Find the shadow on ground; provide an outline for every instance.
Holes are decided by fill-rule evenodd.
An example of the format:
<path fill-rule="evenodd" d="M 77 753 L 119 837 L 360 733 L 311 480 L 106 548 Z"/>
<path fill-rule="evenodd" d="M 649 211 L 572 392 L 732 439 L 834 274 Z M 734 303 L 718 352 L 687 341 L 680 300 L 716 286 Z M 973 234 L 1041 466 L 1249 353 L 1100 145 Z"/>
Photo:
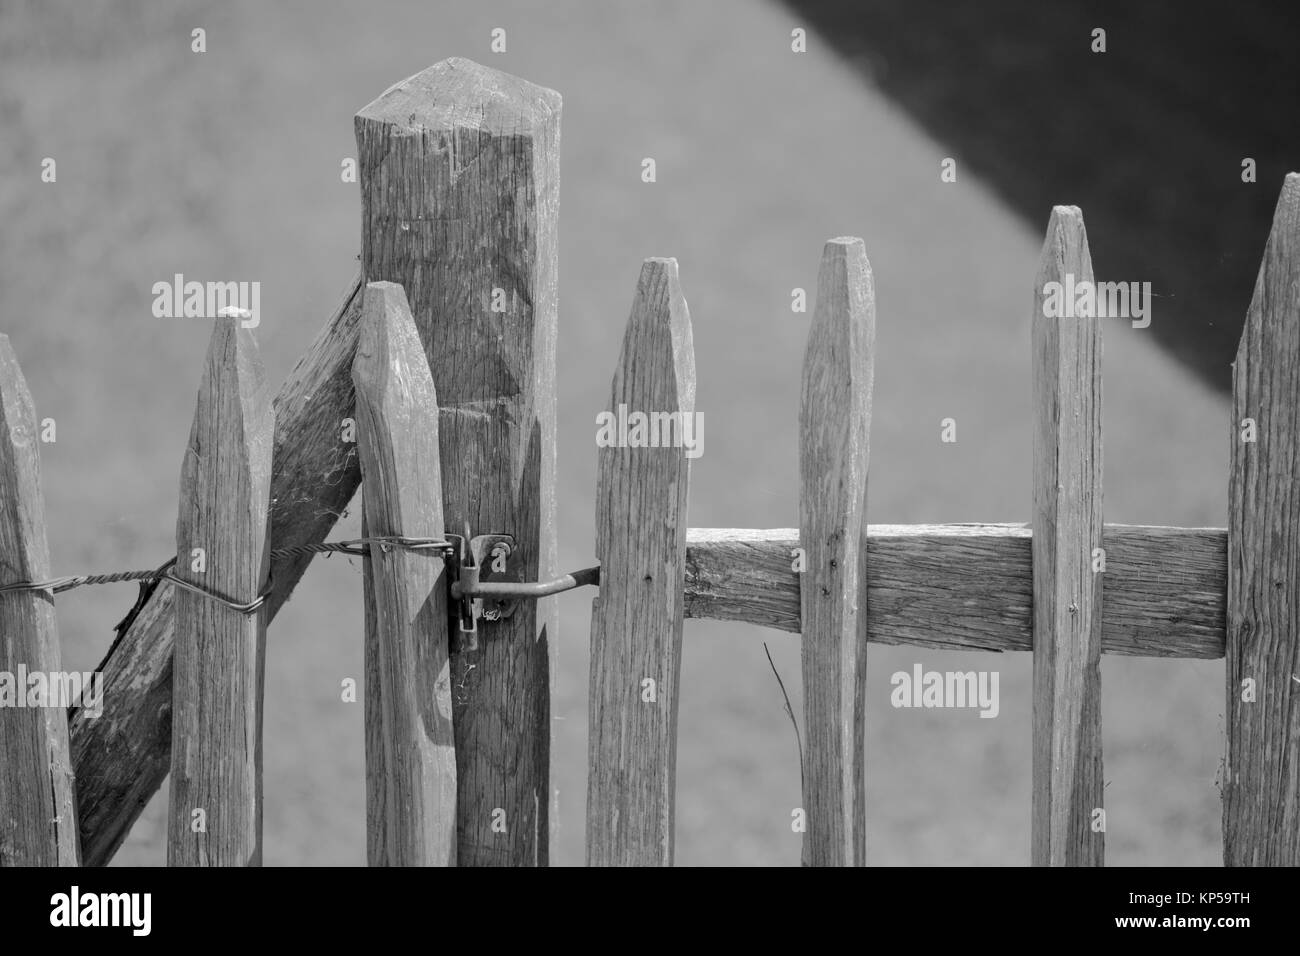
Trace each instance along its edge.
<path fill-rule="evenodd" d="M 1294 53 L 1300 6 L 1252 0 L 1225 5 L 1158 2 L 1045 4 L 1029 0 L 1003 0 L 995 4 L 953 4 L 944 0 L 883 0 L 864 5 L 831 0 L 784 0 L 863 74 L 950 148 L 959 168 L 985 179 L 1038 232 L 1052 204 L 1078 204 L 1085 214 L 1097 279 L 1151 282 L 1155 300 L 1151 331 L 1162 346 L 1219 390 L 1230 387 L 1230 369 L 1282 177 L 1300 166 L 1300 126 L 1287 117 L 1300 96 L 1300 59 Z M 1247 156 L 1257 161 L 1257 183 L 1242 183 L 1242 160 Z M 1106 29 L 1106 53 L 1092 53 L 1092 30 Z"/>

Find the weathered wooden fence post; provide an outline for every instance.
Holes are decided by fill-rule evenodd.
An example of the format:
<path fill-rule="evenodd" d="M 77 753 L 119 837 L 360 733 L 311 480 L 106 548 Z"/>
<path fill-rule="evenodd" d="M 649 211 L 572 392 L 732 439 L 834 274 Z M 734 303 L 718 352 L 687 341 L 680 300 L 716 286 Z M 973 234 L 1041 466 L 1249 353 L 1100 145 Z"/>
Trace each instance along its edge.
<path fill-rule="evenodd" d="M 1290 173 L 1283 184 L 1234 365 L 1229 513 L 1226 672 L 1226 751 L 1223 784 L 1224 863 L 1229 866 L 1300 866 L 1300 477 L 1295 464 L 1300 455 L 1300 174 Z"/>
<path fill-rule="evenodd" d="M 368 847 L 386 847 L 380 861 L 395 866 L 455 865 L 456 859 L 456 775 L 449 664 L 448 599 L 445 564 L 439 551 L 415 552 L 378 544 L 370 546 L 370 586 L 375 620 L 367 622 L 367 647 L 375 652 L 377 680 L 366 702 L 367 740 L 373 736 L 375 717 L 381 720 L 382 766 L 368 766 L 368 773 L 382 773 L 384 784 L 368 787 L 368 794 L 383 801 L 367 815 L 382 832 L 368 832 Z M 354 367 L 358 432 L 367 534 L 440 539 L 444 533 L 439 455 L 438 406 L 433 380 L 401 286 L 377 281 L 366 288 L 363 326 Z"/>
<path fill-rule="evenodd" d="M 698 455 L 703 436 L 695 413 L 695 371 L 691 324 L 674 259 L 649 259 L 643 264 L 612 387 L 603 440 L 599 439 L 596 505 L 596 553 L 601 565 L 601 589 L 592 611 L 587 826 L 588 865 L 671 865 L 673 861 L 677 734 L 684 599 L 684 581 L 690 458 Z"/>
<path fill-rule="evenodd" d="M 18 697 L 0 703 L 0 866 L 79 866 L 74 785 L 66 711 L 58 700 L 41 700 L 36 706 L 20 706 Z M 7 336 L 0 334 L 0 584 L 47 580 L 50 574 L 39 457 L 39 432 L 33 401 Z M 10 693 L 28 701 L 28 675 L 43 675 L 48 688 L 62 686 L 59 639 L 52 593 L 31 590 L 0 593 L 0 671 L 10 685 Z"/>
<path fill-rule="evenodd" d="M 236 603 L 250 603 L 263 593 L 269 569 L 268 516 L 274 422 L 265 375 L 251 332 L 234 319 L 221 318 L 214 325 L 180 483 L 176 577 L 206 593 L 175 585 L 175 655 L 168 864 L 180 866 L 261 866 L 262 784 L 262 731 L 266 608 L 246 614 L 214 598 L 216 594 Z"/>
<path fill-rule="evenodd" d="M 804 569 L 800 577 L 802 660 L 806 744 L 803 786 L 806 828 L 803 844 L 803 864 L 811 866 L 859 866 L 865 864 L 865 728 L 867 492 L 870 420 L 874 365 L 875 305 L 871 271 L 862 239 L 843 237 L 826 243 L 819 270 L 817 298 L 803 364 L 800 421 L 800 542 Z"/>
<path fill-rule="evenodd" d="M 1033 445 L 1034 471 L 1032 533 L 1033 587 L 1033 758 L 1031 855 L 1034 866 L 1103 865 L 1104 827 L 1099 665 L 1102 641 L 1102 578 L 1094 549 L 1102 548 L 1101 319 L 1095 315 L 1075 315 L 1069 290 L 1094 280 L 1082 215 L 1076 207 L 1057 206 L 1052 213 L 1036 279 L 1031 333 L 1034 410 L 1036 417 Z M 1051 297 L 1048 283 L 1061 283 Z"/>
<path fill-rule="evenodd" d="M 455 57 L 391 87 L 355 117 L 362 204 L 362 264 L 365 281 L 388 280 L 404 286 L 439 394 L 444 517 L 449 529 L 513 535 L 512 572 L 523 581 L 554 573 L 555 376 L 560 100 L 558 93 Z M 520 602 L 512 617 L 479 623 L 478 649 L 452 646 L 452 681 L 458 789 L 458 861 L 463 865 L 546 865 L 549 851 L 550 649 L 557 623 L 553 600 Z"/>

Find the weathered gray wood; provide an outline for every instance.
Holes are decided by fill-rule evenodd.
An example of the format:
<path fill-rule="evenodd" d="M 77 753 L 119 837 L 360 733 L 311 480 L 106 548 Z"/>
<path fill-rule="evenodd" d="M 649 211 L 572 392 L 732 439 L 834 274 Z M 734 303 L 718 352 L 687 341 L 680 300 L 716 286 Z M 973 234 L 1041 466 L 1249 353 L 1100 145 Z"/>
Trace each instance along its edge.
<path fill-rule="evenodd" d="M 101 866 L 108 862 L 170 770 L 172 719 L 173 586 L 160 585 L 111 647 L 100 666 L 105 686 L 102 716 L 94 720 L 74 708 L 69 715 L 72 754 L 77 777 L 77 800 L 84 865 Z M 325 539 L 356 491 L 360 478 L 354 443 L 343 440 L 343 422 L 354 414 L 351 368 L 357 340 L 361 300 L 359 276 L 348 287 L 338 308 L 283 385 L 274 402 L 276 421 L 271 492 L 271 539 L 278 548 L 317 543 Z M 273 562 L 273 590 L 265 606 L 268 621 L 278 613 L 313 557 L 301 555 Z"/>
<path fill-rule="evenodd" d="M 390 866 L 387 841 L 387 783 L 381 690 L 378 623 L 373 567 L 370 561 L 364 561 L 362 566 L 364 635 L 363 659 L 364 675 L 364 748 L 366 781 L 367 865 L 374 867 Z M 362 538 L 369 537 L 369 529 L 362 507 Z"/>
<path fill-rule="evenodd" d="M 868 531 L 868 640 L 875 643 L 951 649 L 1024 652 L 1032 649 L 1031 531 L 1025 524 L 953 524 L 949 525 L 870 525 Z M 1105 525 L 1103 536 L 1109 577 L 1103 611 L 1103 652 L 1132 656 L 1215 659 L 1223 657 L 1227 568 L 1225 530 L 1167 527 Z M 799 546 L 797 529 L 690 529 L 687 536 L 686 617 L 738 621 L 798 634 L 800 618 L 798 575 L 792 570 L 794 549 Z"/>
<path fill-rule="evenodd" d="M 1234 365 L 1228 547 L 1227 670 L 1226 751 L 1223 788 L 1224 865 L 1300 866 L 1300 474 L 1296 463 L 1300 456 L 1300 174 L 1290 173 L 1282 188 Z M 1246 418 L 1256 423 L 1255 442 L 1243 441 Z"/>
<path fill-rule="evenodd" d="M 0 695 L 0 866 L 79 866 L 74 785 L 66 711 L 59 701 L 40 695 L 30 701 L 28 675 L 41 675 L 48 688 L 61 672 L 59 639 L 52 593 L 43 591 L 0 592 L 0 671 L 11 684 Z M 33 400 L 7 336 L 0 334 L 0 584 L 45 580 L 50 577 L 39 455 L 39 430 Z"/>
<path fill-rule="evenodd" d="M 677 416 L 671 444 L 664 446 L 662 429 L 656 437 L 660 447 L 635 447 L 630 429 L 628 447 L 599 447 L 596 501 L 596 552 L 601 568 L 600 591 L 592 610 L 587 823 L 587 863 L 598 866 L 673 865 L 677 734 L 683 617 L 683 591 L 690 461 L 683 443 L 683 423 L 694 421 L 696 380 L 691 324 L 674 259 L 649 259 L 643 264 L 612 387 L 608 414 L 615 416 L 663 413 Z"/>
<path fill-rule="evenodd" d="M 403 284 L 426 351 L 440 400 L 444 517 L 449 528 L 514 535 L 518 575 L 531 581 L 554 572 L 555 357 L 560 105 L 559 94 L 462 59 L 450 58 L 390 88 L 356 116 L 362 207 L 362 261 L 365 278 Z M 545 865 L 549 853 L 550 651 L 557 621 L 554 601 L 523 602 L 509 619 L 481 622 L 476 650 L 453 644 L 452 671 L 458 786 L 458 861 L 463 865 Z"/>
<path fill-rule="evenodd" d="M 1053 210 L 1036 277 L 1032 320 L 1034 437 L 1033 448 L 1033 758 L 1031 855 L 1034 866 L 1101 866 L 1103 861 L 1104 826 L 1100 815 L 1103 796 L 1099 667 L 1102 644 L 1102 572 L 1094 570 L 1094 549 L 1102 547 L 1101 319 L 1094 315 L 1045 316 L 1046 284 L 1092 284 L 1093 274 L 1082 216 L 1077 207 L 1057 206 Z"/>
<path fill-rule="evenodd" d="M 262 788 L 262 734 L 266 609 L 246 615 L 204 594 L 177 587 L 175 595 L 174 707 L 167 863 L 174 866 L 256 866 L 261 864 Z M 177 528 L 176 578 L 239 603 L 251 602 L 263 592 L 270 564 L 269 515 L 274 420 L 265 374 L 251 331 L 231 317 L 215 320 L 181 476 Z"/>
<path fill-rule="evenodd" d="M 817 298 L 804 359 L 800 416 L 800 538 L 807 560 L 800 582 L 805 733 L 804 802 L 808 822 L 802 847 L 805 866 L 865 866 L 865 679 L 867 643 L 863 618 L 867 615 L 866 502 L 875 327 L 874 287 L 862 240 L 841 237 L 826 243 L 819 272 Z"/>
<path fill-rule="evenodd" d="M 456 771 L 450 683 L 448 590 L 445 563 L 437 552 L 420 552 L 378 545 L 369 546 L 375 617 L 373 643 L 377 648 L 379 713 L 382 725 L 384 801 L 368 818 L 382 818 L 383 833 L 368 836 L 368 846 L 384 841 L 386 863 L 397 866 L 454 866 L 456 862 Z M 366 523 L 376 536 L 440 538 L 444 533 L 439 455 L 438 404 L 432 377 L 402 287 L 386 281 L 367 285 L 363 326 L 354 367 L 358 432 Z"/>

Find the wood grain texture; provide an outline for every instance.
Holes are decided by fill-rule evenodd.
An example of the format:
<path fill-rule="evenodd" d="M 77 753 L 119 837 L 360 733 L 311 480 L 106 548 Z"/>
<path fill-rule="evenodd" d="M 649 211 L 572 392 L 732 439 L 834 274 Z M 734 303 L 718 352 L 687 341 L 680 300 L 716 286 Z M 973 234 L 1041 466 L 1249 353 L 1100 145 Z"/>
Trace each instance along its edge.
<path fill-rule="evenodd" d="M 1300 174 L 1288 174 L 1280 196 L 1236 358 L 1233 377 L 1233 411 L 1229 495 L 1226 720 L 1223 828 L 1225 866 L 1300 866 L 1300 473 L 1296 466 L 1300 455 Z M 1257 423 L 1256 442 L 1242 441 L 1244 419 Z"/>
<path fill-rule="evenodd" d="M 373 867 L 389 866 L 388 842 L 387 779 L 381 691 L 379 639 L 379 621 L 372 563 L 363 560 L 362 573 L 363 587 L 364 747 L 366 786 L 366 831 L 367 865 Z M 362 538 L 369 537 L 369 528 L 362 507 Z"/>
<path fill-rule="evenodd" d="M 606 411 L 611 416 L 664 413 L 677 415 L 676 443 L 654 447 L 612 446 L 599 448 L 596 502 L 596 552 L 601 568 L 600 590 L 592 609 L 588 752 L 587 863 L 598 866 L 671 866 L 673 861 L 677 734 L 683 618 L 683 592 L 690 460 L 682 443 L 681 423 L 694 420 L 696 381 L 690 316 L 679 285 L 677 262 L 672 259 L 649 259 L 643 264 Z"/>
<path fill-rule="evenodd" d="M 1037 866 L 1100 866 L 1103 862 L 1104 830 L 1093 828 L 1094 812 L 1103 807 L 1100 666 L 1102 645 L 1102 574 L 1093 570 L 1093 550 L 1102 546 L 1101 319 L 1093 315 L 1045 315 L 1046 284 L 1092 283 L 1093 275 L 1083 218 L 1077 207 L 1058 206 L 1053 209 L 1035 281 L 1031 330 L 1034 428 L 1033 455 L 1033 767 L 1031 859 Z"/>
<path fill-rule="evenodd" d="M 874 287 L 862 240 L 844 237 L 826 243 L 820 266 L 816 304 L 804 359 L 800 419 L 800 538 L 807 560 L 800 582 L 805 734 L 804 797 L 807 825 L 803 841 L 803 864 L 811 866 L 865 866 L 865 679 L 867 642 L 861 618 L 867 614 L 866 502 L 875 327 Z"/>
<path fill-rule="evenodd" d="M 867 632 L 869 642 L 945 649 L 1003 651 L 1032 651 L 1031 530 L 1024 524 L 952 524 L 948 525 L 869 525 L 867 544 L 869 618 Z M 1109 576 L 1103 613 L 1103 652 L 1131 656 L 1214 659 L 1223 657 L 1227 575 L 1225 530 L 1144 526 L 1104 525 L 1103 538 Z M 689 529 L 687 542 L 686 617 L 738 621 L 798 634 L 800 627 L 799 576 L 792 570 L 793 550 L 799 546 L 797 529 Z"/>
<path fill-rule="evenodd" d="M 105 687 L 102 716 L 95 720 L 75 708 L 69 712 L 71 747 L 77 778 L 78 813 L 84 865 L 106 865 L 170 770 L 172 710 L 173 586 L 159 586 L 99 664 Z M 361 478 L 354 444 L 342 440 L 342 422 L 353 415 L 352 363 L 356 348 L 361 300 L 359 277 L 352 279 L 339 306 L 285 382 L 274 400 L 275 430 L 271 492 L 271 537 L 274 548 L 323 542 L 353 496 Z M 273 590 L 265 606 L 268 622 L 284 604 L 313 557 L 306 555 L 273 561 Z"/>
<path fill-rule="evenodd" d="M 43 675 L 47 688 L 62 670 L 53 594 L 46 591 L 0 592 L 0 671 L 8 681 L 13 698 L 0 702 L 0 866 L 79 866 L 79 844 L 76 823 L 74 782 L 66 709 L 46 696 L 30 701 L 28 675 Z M 7 336 L 0 334 L 0 584 L 49 579 L 50 567 L 39 456 L 39 429 L 34 402 Z"/>
<path fill-rule="evenodd" d="M 411 551 L 377 544 L 369 547 L 375 617 L 373 642 L 378 656 L 378 709 L 382 727 L 384 796 L 382 806 L 367 816 L 383 818 L 383 834 L 367 835 L 368 846 L 383 839 L 389 866 L 454 866 L 456 862 L 456 771 L 450 683 L 448 589 L 445 563 L 438 553 Z M 363 327 L 354 365 L 358 432 L 366 523 L 375 535 L 440 538 L 444 532 L 439 454 L 438 405 L 434 384 L 402 287 L 378 281 L 366 287 Z"/>
<path fill-rule="evenodd" d="M 439 396 L 444 516 L 448 528 L 513 534 L 522 579 L 539 580 L 555 569 L 554 496 L 555 452 L 555 361 L 560 108 L 559 94 L 462 59 L 450 58 L 392 87 L 356 116 L 362 207 L 362 263 L 366 281 L 387 280 L 404 285 Z M 546 865 L 549 851 L 550 648 L 556 625 L 555 601 L 523 602 L 508 620 L 481 621 L 477 650 L 452 646 L 452 672 L 458 784 L 458 861 L 463 865 Z"/>
<path fill-rule="evenodd" d="M 256 866 L 261 864 L 262 794 L 262 740 L 266 615 L 264 608 L 248 615 L 189 589 L 175 589 L 174 707 L 167 864 L 174 866 Z M 215 320 L 180 481 L 175 574 L 179 579 L 237 602 L 250 602 L 264 591 L 270 564 L 269 515 L 274 421 L 265 374 L 251 331 L 231 317 Z M 194 812 L 201 809 L 206 816 L 206 828 L 196 832 Z M 200 550 L 202 566 L 194 564 Z"/>

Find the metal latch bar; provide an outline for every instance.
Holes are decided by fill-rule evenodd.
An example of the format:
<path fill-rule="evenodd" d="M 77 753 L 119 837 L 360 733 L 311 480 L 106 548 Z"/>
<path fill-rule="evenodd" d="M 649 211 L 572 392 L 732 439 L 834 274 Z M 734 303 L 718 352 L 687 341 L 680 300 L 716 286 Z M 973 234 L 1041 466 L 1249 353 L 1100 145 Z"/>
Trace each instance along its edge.
<path fill-rule="evenodd" d="M 464 575 L 451 585 L 452 598 L 459 600 L 468 597 L 490 597 L 514 599 L 537 599 L 571 590 L 582 586 L 599 585 L 600 577 L 600 565 L 568 573 L 546 582 L 484 582 L 479 580 L 476 567 L 471 581 L 469 576 Z"/>
<path fill-rule="evenodd" d="M 513 536 L 505 534 L 484 534 L 471 537 L 467 526 L 464 535 L 447 534 L 451 547 L 445 557 L 448 565 L 449 594 L 458 619 L 464 649 L 477 648 L 477 623 L 479 619 L 494 621 L 510 617 L 520 600 L 535 600 L 584 586 L 600 584 L 600 566 L 579 570 L 548 581 L 528 582 L 509 579 L 523 574 L 517 560 L 509 561 L 515 551 Z"/>

